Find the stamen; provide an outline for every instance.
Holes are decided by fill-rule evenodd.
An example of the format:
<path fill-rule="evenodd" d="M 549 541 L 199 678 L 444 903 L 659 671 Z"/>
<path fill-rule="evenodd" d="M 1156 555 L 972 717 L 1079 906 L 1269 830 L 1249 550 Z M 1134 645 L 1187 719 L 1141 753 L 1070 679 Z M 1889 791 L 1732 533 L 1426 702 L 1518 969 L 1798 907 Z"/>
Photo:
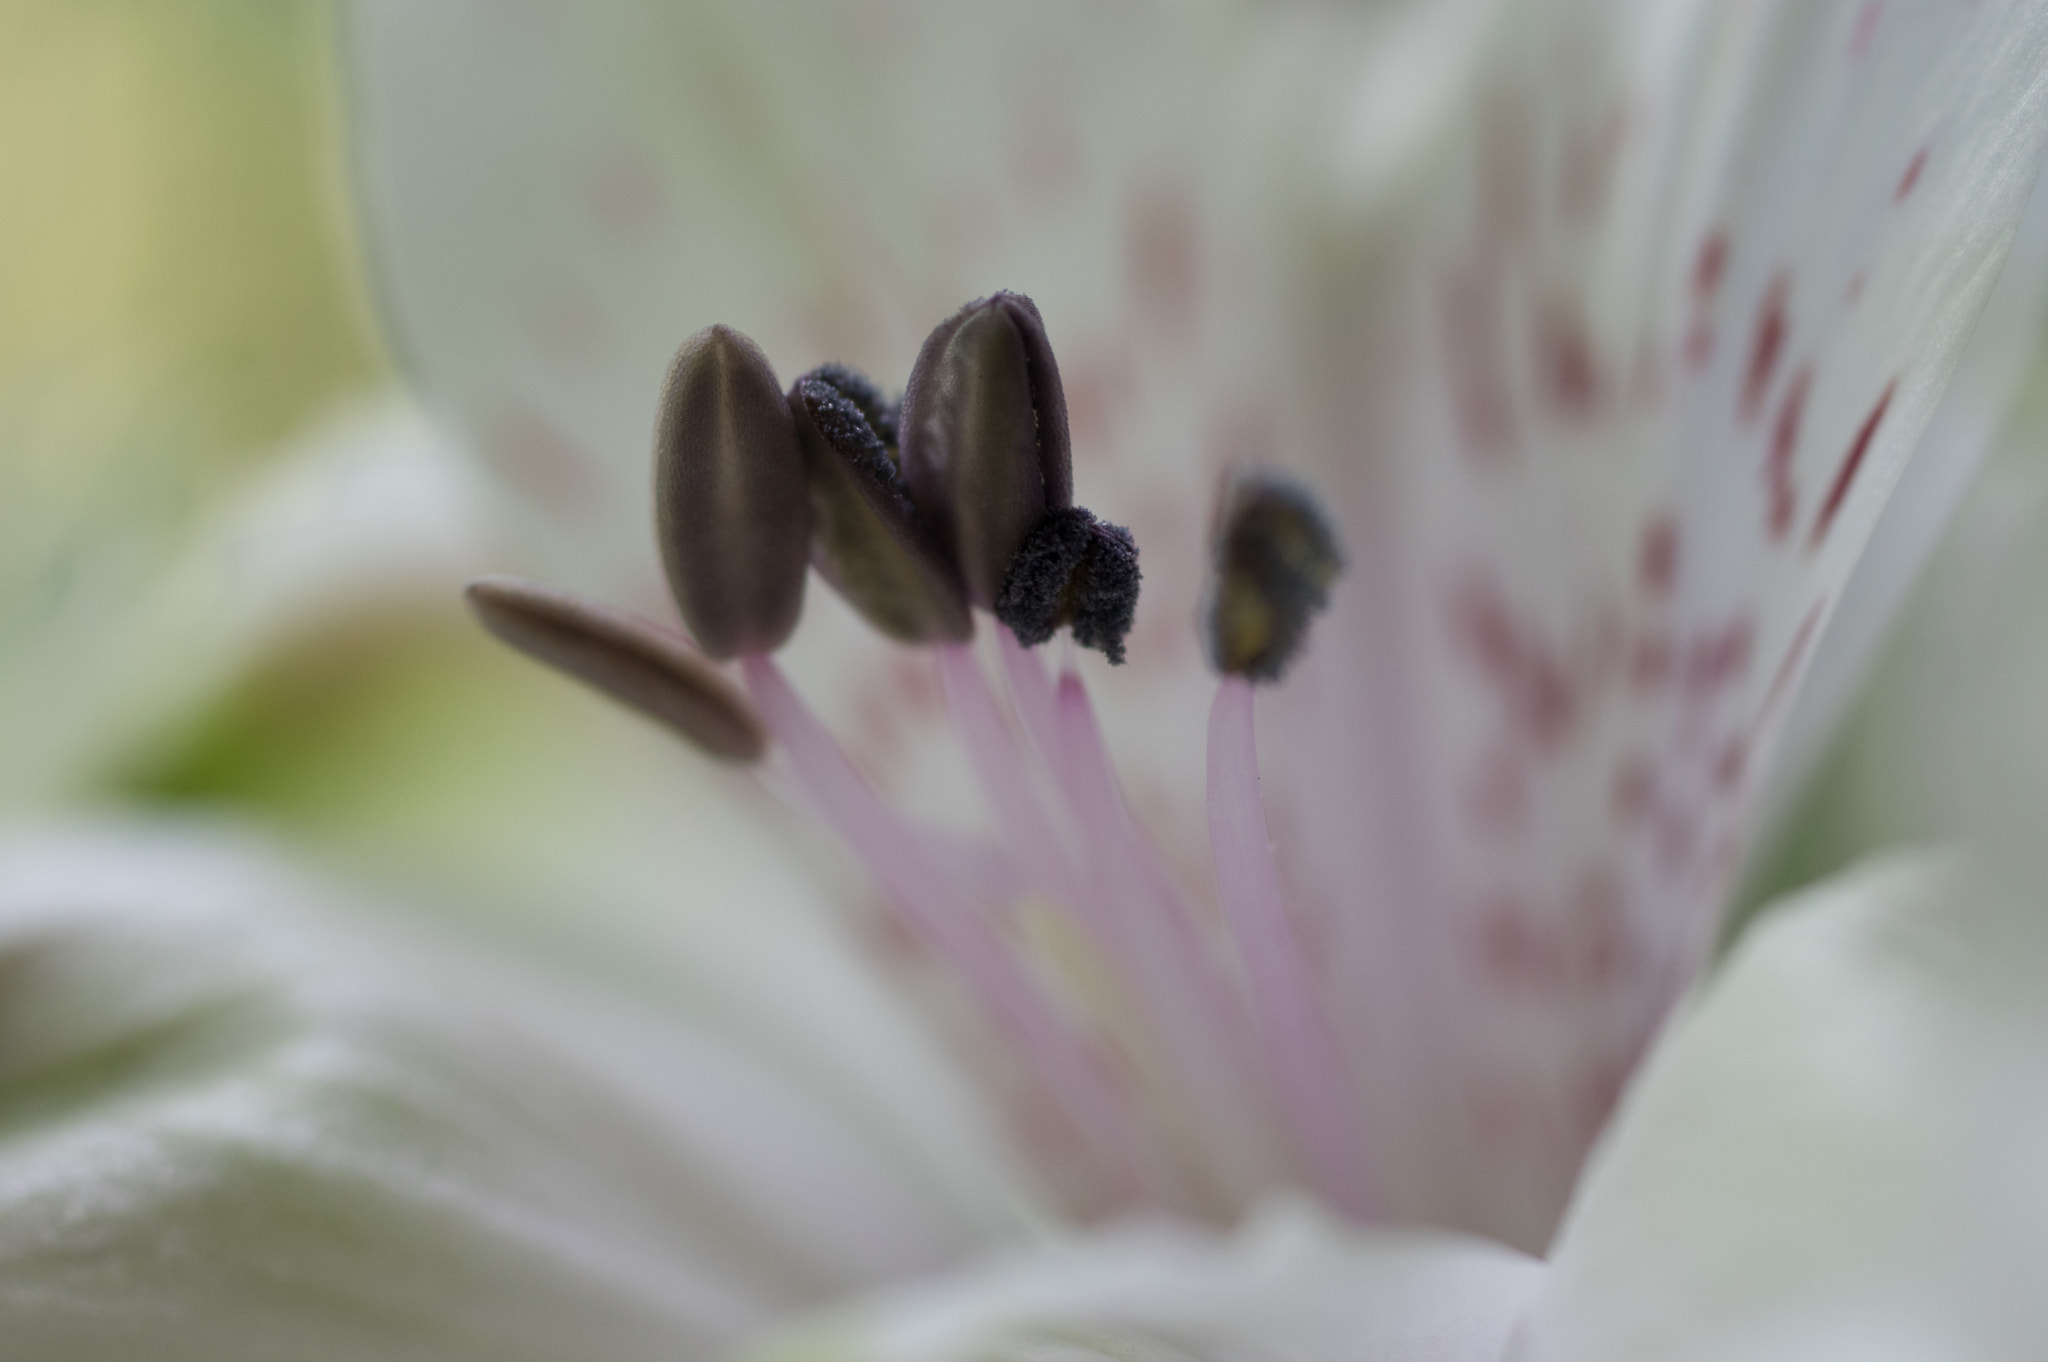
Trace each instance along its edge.
<path fill-rule="evenodd" d="M 729 762 L 751 763 L 763 756 L 767 739 L 765 728 L 742 693 L 712 664 L 671 632 L 625 613 L 566 593 L 507 577 L 489 577 L 471 583 L 464 593 L 481 623 L 497 638 L 531 657 L 580 680 L 675 731 L 710 756 Z"/>
<path fill-rule="evenodd" d="M 1037 748 L 1059 782 L 1084 833 L 1087 875 L 1095 900 L 1093 911 L 1114 963 L 1135 989 L 1173 1080 L 1187 1104 L 1224 1203 L 1237 1205 L 1273 1180 L 1271 1133 L 1262 1118 L 1261 1085 L 1243 1041 L 1245 1017 L 1191 911 L 1127 807 L 1080 676 L 1068 671 L 1054 694 L 1037 660 L 1004 631 L 997 630 L 1011 692 Z"/>
<path fill-rule="evenodd" d="M 1122 1198 L 1162 1201 L 1171 1193 L 1165 1170 L 1149 1157 L 1122 1094 L 1101 1059 L 1062 1019 L 986 918 L 972 911 L 962 882 L 880 798 L 766 655 L 746 655 L 741 663 L 748 690 L 820 813 L 860 857 L 898 909 L 906 926 L 935 958 L 957 974 L 989 1019 L 1055 1102 Z"/>
<path fill-rule="evenodd" d="M 804 378 L 826 384 L 855 405 L 871 430 L 891 452 L 899 446 L 899 404 L 887 402 L 874 382 L 850 366 L 837 363 L 828 363 L 811 370 Z"/>
<path fill-rule="evenodd" d="M 810 558 L 821 574 L 883 634 L 908 643 L 968 639 L 974 630 L 961 583 L 915 509 L 894 458 L 870 420 L 870 410 L 879 410 L 879 397 L 871 385 L 842 366 L 828 366 L 800 379 L 789 394 L 788 405 L 803 453 L 815 528 Z"/>
<path fill-rule="evenodd" d="M 1254 1011 L 1307 1164 L 1320 1190 L 1342 1209 L 1362 1217 L 1370 1206 L 1352 1100 L 1333 1038 L 1315 1002 L 1311 980 L 1289 919 L 1261 802 L 1255 740 L 1252 683 L 1242 676 L 1225 676 L 1214 703 L 1209 726 L 1209 827 L 1219 896 L 1244 969 Z"/>
<path fill-rule="evenodd" d="M 1311 616 L 1322 607 L 1342 561 L 1333 533 L 1308 489 L 1270 472 L 1234 478 L 1218 514 L 1215 537 L 1215 574 L 1204 614 L 1209 655 L 1224 676 L 1210 716 L 1208 808 L 1212 853 L 1223 912 L 1243 965 L 1254 1011 L 1309 1169 L 1325 1194 L 1347 1211 L 1364 1214 L 1369 1198 L 1352 1094 L 1287 911 L 1261 800 L 1256 748 L 1253 681 L 1276 678 L 1305 639 Z"/>
<path fill-rule="evenodd" d="M 933 331 L 920 350 L 907 385 L 902 408 L 903 467 L 917 505 L 958 566 L 973 604 L 993 608 L 1018 549 L 1047 513 L 1071 504 L 1072 486 L 1066 408 L 1058 371 L 1036 307 L 1020 294 L 1000 293 L 968 305 Z"/>
<path fill-rule="evenodd" d="M 800 613 L 811 532 L 811 505 L 793 421 L 770 363 L 751 340 L 728 327 L 712 326 L 688 339 L 671 364 L 661 397 L 655 444 L 656 533 L 672 591 L 691 632 L 705 652 L 716 658 L 773 650 L 788 638 Z"/>
<path fill-rule="evenodd" d="M 988 798 L 1002 833 L 1019 844 L 1022 873 L 1034 877 L 1037 887 L 1070 904 L 1085 900 L 1070 856 L 1036 793 L 1029 786 L 1025 765 L 999 713 L 981 667 L 970 648 L 948 644 L 938 649 L 941 674 L 949 708 L 981 787 Z"/>
<path fill-rule="evenodd" d="M 1343 557 L 1335 533 L 1310 491 L 1292 480 L 1268 470 L 1237 475 L 1225 494 L 1216 529 L 1214 574 L 1203 610 L 1204 640 L 1213 666 L 1224 675 L 1243 675 L 1257 681 L 1277 680 L 1305 639 L 1311 617 L 1325 606 L 1329 586 L 1342 569 Z"/>
<path fill-rule="evenodd" d="M 1141 576 L 1136 543 L 1127 529 L 1098 520 L 1084 508 L 1070 507 L 1050 513 L 1026 539 L 1013 559 L 994 612 L 1026 647 L 1046 642 L 1060 626 L 1070 625 L 1076 643 L 1101 650 L 1113 665 L 1124 662 L 1124 638 L 1133 624 Z"/>

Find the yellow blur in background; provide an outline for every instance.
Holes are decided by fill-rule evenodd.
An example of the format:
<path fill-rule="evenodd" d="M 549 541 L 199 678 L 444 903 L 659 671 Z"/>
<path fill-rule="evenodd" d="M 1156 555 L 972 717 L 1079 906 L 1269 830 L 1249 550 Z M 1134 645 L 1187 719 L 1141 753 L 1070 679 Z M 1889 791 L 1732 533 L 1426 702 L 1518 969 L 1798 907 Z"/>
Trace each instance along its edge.
<path fill-rule="evenodd" d="M 0 796 L 0 806 L 32 807 L 126 775 L 108 741 L 123 700 L 104 673 L 153 665 L 125 650 L 139 613 L 218 496 L 257 470 L 320 413 L 387 382 L 349 224 L 327 5 L 283 0 L 12 0 L 0 9 L 0 413 Z"/>
<path fill-rule="evenodd" d="M 354 616 L 329 612 L 300 631 L 273 628 L 217 669 L 191 654 L 224 649 L 207 600 L 166 619 L 165 592 L 199 560 L 233 550 L 208 541 L 234 506 L 360 405 L 401 402 L 379 339 L 352 215 L 331 6 L 311 0 L 8 0 L 0 9 L 0 421 L 0 812 L 31 817 L 110 806 L 227 810 L 332 846 L 425 854 L 486 814 L 470 796 L 556 757 L 535 712 L 591 724 L 549 680 L 505 664 L 461 614 L 453 580 L 424 582 L 415 600 L 381 596 Z M 535 737 L 526 749 L 499 740 L 508 727 Z"/>

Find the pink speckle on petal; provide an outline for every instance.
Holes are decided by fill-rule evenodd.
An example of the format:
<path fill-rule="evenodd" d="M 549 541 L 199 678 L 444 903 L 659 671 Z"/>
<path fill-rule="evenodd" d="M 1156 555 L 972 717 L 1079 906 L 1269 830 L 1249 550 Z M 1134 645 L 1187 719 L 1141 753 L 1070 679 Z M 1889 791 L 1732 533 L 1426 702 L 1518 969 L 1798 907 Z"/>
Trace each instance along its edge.
<path fill-rule="evenodd" d="M 1860 300 L 1868 281 L 1868 269 L 1859 268 L 1851 277 L 1845 291 L 1845 298 L 1848 304 L 1853 306 Z"/>
<path fill-rule="evenodd" d="M 1482 110 L 1480 158 L 1482 228 L 1493 246 L 1528 240 L 1536 228 L 1537 170 L 1540 160 L 1535 130 L 1541 125 L 1523 91 L 1498 91 Z"/>
<path fill-rule="evenodd" d="M 1724 229 L 1715 229 L 1703 239 L 1696 258 L 1691 279 L 1694 313 L 1684 340 L 1684 357 L 1694 368 L 1703 368 L 1711 361 L 1714 345 L 1714 329 L 1711 317 L 1711 305 L 1725 273 L 1729 251 L 1729 239 Z"/>
<path fill-rule="evenodd" d="M 1561 152 L 1558 178 L 1560 215 L 1568 223 L 1581 224 L 1593 221 L 1605 203 L 1627 126 L 1626 112 L 1619 106 L 1610 108 L 1601 116 L 1578 123 L 1568 132 Z"/>
<path fill-rule="evenodd" d="M 1556 755 L 1576 729 L 1581 703 L 1569 675 L 1542 640 L 1522 628 L 1494 583 L 1476 573 L 1452 592 L 1448 606 L 1450 635 L 1461 653 L 1476 667 L 1482 681 L 1494 692 L 1514 735 L 1541 755 Z"/>
<path fill-rule="evenodd" d="M 1675 667 L 1676 648 L 1670 636 L 1662 633 L 1649 633 L 1637 638 L 1630 661 L 1630 683 L 1638 693 L 1653 693 L 1669 683 Z"/>
<path fill-rule="evenodd" d="M 589 157 L 582 185 L 585 202 L 595 222 L 617 239 L 644 242 L 658 235 L 666 213 L 666 192 L 660 168 L 636 146 L 623 142 Z"/>
<path fill-rule="evenodd" d="M 1854 22 L 1847 51 L 1852 59 L 1860 59 L 1867 54 L 1875 37 L 1883 11 L 1881 0 L 1866 0 Z"/>
<path fill-rule="evenodd" d="M 1805 405 L 1813 375 L 1812 365 L 1804 365 L 1795 374 L 1782 399 L 1774 425 L 1764 472 L 1766 500 L 1766 532 L 1772 542 L 1781 541 L 1789 532 L 1796 514 L 1797 497 L 1791 471 Z"/>
<path fill-rule="evenodd" d="M 1612 985 L 1628 974 L 1636 956 L 1636 939 L 1629 920 L 1627 898 L 1620 875 L 1610 866 L 1596 864 L 1587 868 L 1581 876 L 1572 905 L 1572 927 L 1577 946 L 1574 972 L 1582 985 L 1598 988 Z"/>
<path fill-rule="evenodd" d="M 1684 356 L 1688 364 L 1695 368 L 1704 368 L 1711 362 L 1714 348 L 1714 332 L 1711 322 L 1702 316 L 1697 318 L 1687 332 L 1684 343 Z"/>
<path fill-rule="evenodd" d="M 1488 840 L 1505 841 L 1527 830 L 1530 819 L 1530 797 L 1528 772 L 1522 757 L 1511 747 L 1499 744 L 1488 751 L 1478 765 L 1467 792 L 1467 811 L 1475 831 Z"/>
<path fill-rule="evenodd" d="M 1649 814 L 1654 804 L 1656 792 L 1655 768 L 1647 756 L 1638 752 L 1625 757 L 1614 769 L 1611 780 L 1610 797 L 1610 812 L 1617 827 L 1630 828 L 1640 824 Z"/>
<path fill-rule="evenodd" d="M 1827 598 L 1823 597 L 1810 606 L 1781 660 L 1750 724 L 1751 735 L 1760 734 L 1787 690 L 1805 656 L 1825 609 Z"/>
<path fill-rule="evenodd" d="M 1711 301 L 1717 291 L 1726 267 L 1729 251 L 1729 241 L 1725 229 L 1715 229 L 1703 240 L 1696 258 L 1692 278 L 1692 288 L 1695 299 L 1701 302 Z"/>
<path fill-rule="evenodd" d="M 1501 985 L 1539 992 L 1553 992 L 1564 984 L 1564 963 L 1551 937 L 1539 926 L 1527 903 L 1512 891 L 1501 890 L 1481 913 L 1479 945 L 1484 966 L 1493 979 Z"/>
<path fill-rule="evenodd" d="M 1697 850 L 1700 830 L 1697 814 L 1691 809 L 1678 805 L 1664 805 L 1655 810 L 1652 820 L 1652 846 L 1654 862 L 1660 872 L 1676 880 L 1690 865 Z"/>
<path fill-rule="evenodd" d="M 561 281 L 538 288 L 524 309 L 523 320 L 537 356 L 552 372 L 578 378 L 598 367 L 609 357 L 617 336 L 610 318 L 590 293 Z"/>
<path fill-rule="evenodd" d="M 1746 769 L 1748 753 L 1746 742 L 1739 736 L 1731 738 L 1724 744 L 1715 760 L 1714 773 L 1714 782 L 1717 788 L 1725 792 L 1735 789 L 1741 781 Z"/>
<path fill-rule="evenodd" d="M 1679 528 L 1675 517 L 1667 511 L 1653 516 L 1644 525 L 1639 542 L 1637 568 L 1638 581 L 1645 595 L 1660 599 L 1668 597 L 1676 585 L 1678 569 Z"/>
<path fill-rule="evenodd" d="M 1156 184 L 1133 197 L 1127 208 L 1125 249 L 1127 277 L 1137 313 L 1168 335 L 1188 335 L 1198 305 L 1199 265 L 1198 219 L 1192 190 L 1180 185 Z"/>
<path fill-rule="evenodd" d="M 1503 352 L 1501 283 L 1497 273 L 1481 265 L 1450 279 L 1444 287 L 1442 308 L 1443 336 L 1454 415 L 1467 452 L 1484 463 L 1500 460 L 1513 446 L 1517 435 L 1513 396 Z"/>
<path fill-rule="evenodd" d="M 1747 671 L 1754 648 L 1754 624 L 1747 616 L 1738 616 L 1719 629 L 1704 631 L 1690 642 L 1686 650 L 1684 673 L 1687 688 L 1696 692 L 1712 692 L 1733 683 Z"/>
<path fill-rule="evenodd" d="M 576 442 L 563 427 L 544 412 L 519 399 L 509 399 L 486 417 L 479 444 L 486 459 L 507 479 L 547 506 L 574 512 L 588 511 L 601 481 L 599 462 Z"/>
<path fill-rule="evenodd" d="M 1789 326 L 1787 311 L 1790 289 L 1790 277 L 1781 269 L 1770 281 L 1759 307 L 1757 322 L 1741 398 L 1740 413 L 1743 421 L 1753 421 L 1761 414 L 1768 389 L 1785 346 Z"/>
<path fill-rule="evenodd" d="M 1855 437 L 1815 521 L 1809 547 L 1817 547 L 1825 537 L 1844 501 L 1867 453 L 1895 391 L 1897 379 L 1893 379 L 1887 385 Z"/>
<path fill-rule="evenodd" d="M 1512 684 L 1523 667 L 1523 649 L 1516 624 L 1505 601 L 1488 581 L 1476 576 L 1463 583 L 1454 593 L 1451 604 L 1452 624 L 1456 638 L 1487 679 L 1497 685 Z"/>
<path fill-rule="evenodd" d="M 1904 171 L 1895 189 L 1894 202 L 1902 202 L 1910 195 L 1917 184 L 1928 159 L 1929 152 L 1927 147 L 1923 146 L 1916 151 Z"/>
<path fill-rule="evenodd" d="M 1586 325 L 1575 305 L 1555 297 L 1542 309 L 1536 330 L 1537 371 L 1543 376 L 1544 388 L 1556 413 L 1567 420 L 1590 421 L 1597 413 L 1603 397 L 1602 382 Z"/>

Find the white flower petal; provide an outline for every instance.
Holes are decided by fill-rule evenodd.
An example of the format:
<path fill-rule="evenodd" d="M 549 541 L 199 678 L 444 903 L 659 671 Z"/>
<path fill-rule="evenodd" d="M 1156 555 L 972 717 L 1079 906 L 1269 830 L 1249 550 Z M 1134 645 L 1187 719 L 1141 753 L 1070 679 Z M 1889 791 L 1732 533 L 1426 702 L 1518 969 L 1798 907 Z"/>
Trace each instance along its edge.
<path fill-rule="evenodd" d="M 1794 695 L 1882 504 L 1926 424 L 2007 250 L 2048 137 L 2048 12 L 2026 4 L 1602 2 L 1503 5 L 1449 119 L 1395 172 L 1355 175 L 1330 102 L 1303 109 L 1297 155 L 1275 166 L 1271 201 L 1301 247 L 1283 308 L 1296 327 L 1278 396 L 1344 510 L 1357 562 L 1286 703 L 1270 706 L 1272 768 L 1299 785 L 1276 833 L 1341 971 L 1333 984 L 1367 1089 L 1424 1101 L 1381 1099 L 1376 1138 L 1430 1213 L 1541 1245 L 1591 1140 L 1659 1014 L 1708 952 Z"/>
<path fill-rule="evenodd" d="M 2011 414 L 2014 396 L 2040 359 L 2044 293 L 2048 293 L 2048 176 L 2039 179 L 1992 297 L 1970 339 L 1933 419 L 1880 515 L 1861 563 L 1849 580 L 1785 722 L 1783 745 L 1762 810 L 1766 825 L 1794 794 L 1878 655 L 1896 615 L 1921 577 Z M 1958 526 L 1958 534 L 1974 535 L 1978 526 Z"/>
<path fill-rule="evenodd" d="M 1875 849 L 1903 841 L 1964 839 L 1993 843 L 2008 857 L 2046 870 L 2039 812 L 2048 805 L 2048 729 L 2041 700 L 2048 689 L 2048 617 L 2040 607 L 2048 579 L 2048 391 L 2040 382 L 2045 351 L 2037 348 L 2027 390 L 1992 459 L 1975 480 L 1858 703 L 1799 802 L 1775 871 L 1796 879 L 1826 872 Z"/>
<path fill-rule="evenodd" d="M 668 349 L 693 326 L 722 319 L 758 335 L 786 374 L 830 357 L 901 375 L 921 329 L 966 295 L 1012 285 L 1043 304 L 1073 404 L 1083 500 L 1135 528 L 1148 557 L 1133 663 L 1099 694 L 1120 751 L 1153 759 L 1127 774 L 1177 862 L 1200 864 L 1201 676 L 1187 620 L 1200 583 L 1202 509 L 1216 462 L 1246 455 L 1313 463 L 1343 512 L 1354 561 L 1331 622 L 1265 724 L 1274 829 L 1361 1089 L 1371 1150 L 1408 1214 L 1541 1244 L 1647 1033 L 1707 950 L 1809 656 L 1995 277 L 2048 134 L 2048 13 L 2017 1 L 1568 0 L 1331 7 L 421 6 L 364 0 L 349 30 L 365 201 L 395 326 L 420 378 L 559 533 L 615 560 L 562 571 L 654 600 L 642 501 L 650 402 Z M 931 732 L 939 712 L 820 590 L 793 651 L 829 710 L 923 807 L 973 808 L 908 736 Z"/>
<path fill-rule="evenodd" d="M 1213 1362 L 1494 1362 L 1544 1277 L 1541 1263 L 1495 1245 L 1436 1233 L 1346 1230 L 1304 1206 L 1273 1202 L 1229 1239 L 1171 1224 L 1118 1226 L 829 1314 L 758 1350 L 760 1361 L 946 1362 L 950 1359 L 1198 1358 Z"/>
<path fill-rule="evenodd" d="M 355 905 L 220 837 L 135 832 L 10 837 L 0 860 L 0 1348 L 9 1358 L 693 1357 L 728 1348 L 793 1308 L 948 1259 L 985 1233 L 912 1149 L 875 1138 L 868 1124 L 713 1037 L 376 926 Z"/>
<path fill-rule="evenodd" d="M 2037 1355 L 2048 1332 L 2039 1266 L 2048 1260 L 2048 922 L 2037 880 L 2009 886 L 1954 859 L 1875 864 L 1818 889 L 1761 922 L 1660 1044 L 1593 1165 L 1560 1237 L 1530 1334 L 1530 1358 L 1703 1360 L 2023 1357 Z"/>

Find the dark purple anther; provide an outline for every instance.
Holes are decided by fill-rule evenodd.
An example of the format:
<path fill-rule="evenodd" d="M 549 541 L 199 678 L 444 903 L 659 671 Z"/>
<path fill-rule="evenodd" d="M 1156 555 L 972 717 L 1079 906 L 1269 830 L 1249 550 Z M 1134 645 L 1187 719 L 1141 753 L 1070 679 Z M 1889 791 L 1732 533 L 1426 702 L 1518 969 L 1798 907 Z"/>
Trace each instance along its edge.
<path fill-rule="evenodd" d="M 577 679 L 670 728 L 710 756 L 729 762 L 750 763 L 759 759 L 767 745 L 766 729 L 743 694 L 710 662 L 690 648 L 678 634 L 612 608 L 552 589 L 505 576 L 472 581 L 465 593 L 474 612 L 492 635 L 527 655 Z"/>
<path fill-rule="evenodd" d="M 799 617 L 811 535 L 811 504 L 794 423 L 771 365 L 753 341 L 726 326 L 712 326 L 688 339 L 672 362 L 661 397 L 655 444 L 656 533 L 668 579 L 681 613 L 700 646 L 714 658 L 771 651 L 787 639 Z"/>
<path fill-rule="evenodd" d="M 1133 624 L 1141 577 L 1136 543 L 1127 529 L 1097 519 L 1085 509 L 1073 507 L 1048 514 L 1016 554 L 994 612 L 1027 648 L 1048 641 L 1059 627 L 1069 626 L 1075 643 L 1100 650 L 1113 665 L 1124 661 L 1124 638 Z"/>
<path fill-rule="evenodd" d="M 844 366 L 828 365 L 801 377 L 787 395 L 809 481 L 814 529 L 812 561 L 819 571 L 871 624 L 888 636 L 906 643 L 958 641 L 971 637 L 974 627 L 959 578 L 914 507 L 896 460 L 894 415 L 867 380 Z"/>
<path fill-rule="evenodd" d="M 1299 482 L 1268 470 L 1237 475 L 1229 485 L 1215 522 L 1213 572 L 1201 616 L 1205 647 L 1212 665 L 1221 673 L 1264 682 L 1277 680 L 1305 640 L 1312 617 L 1326 606 L 1329 587 L 1343 568 L 1343 554 L 1335 532 L 1312 492 Z"/>
<path fill-rule="evenodd" d="M 934 330 L 923 345 L 910 376 L 901 412 L 903 470 L 915 503 L 939 543 L 956 562 L 972 604 L 993 608 L 1007 578 L 1013 557 L 1047 514 L 1071 506 L 1072 487 L 1066 406 L 1057 368 L 1036 307 L 1021 294 L 999 293 L 964 308 Z"/>

